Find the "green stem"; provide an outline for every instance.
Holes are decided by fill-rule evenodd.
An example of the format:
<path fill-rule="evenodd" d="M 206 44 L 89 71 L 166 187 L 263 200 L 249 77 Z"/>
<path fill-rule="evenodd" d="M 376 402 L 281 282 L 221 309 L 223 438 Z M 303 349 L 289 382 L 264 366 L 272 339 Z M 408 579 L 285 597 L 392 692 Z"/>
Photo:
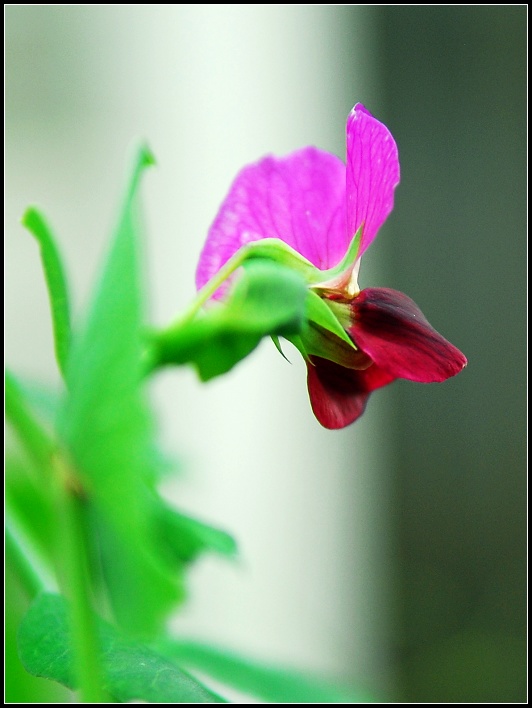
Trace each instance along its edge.
<path fill-rule="evenodd" d="M 249 257 L 250 245 L 246 245 L 241 248 L 199 291 L 187 310 L 163 330 L 153 332 L 147 337 L 148 345 L 143 351 L 141 364 L 143 376 L 147 376 L 158 370 L 160 363 L 157 340 L 164 338 L 172 338 L 174 332 L 178 331 L 195 317 L 205 303 L 234 271 Z"/>
<path fill-rule="evenodd" d="M 276 262 L 299 273 L 303 276 L 308 283 L 319 282 L 322 275 L 329 271 L 321 271 L 292 248 L 277 238 L 266 238 L 244 244 L 214 275 L 201 289 L 186 311 L 167 327 L 161 330 L 151 332 L 147 337 L 148 345 L 143 354 L 142 369 L 144 375 L 149 375 L 161 366 L 158 349 L 160 341 L 168 340 L 172 342 L 173 336 L 177 333 L 195 317 L 205 303 L 232 274 L 249 259 L 264 259 Z"/>
<path fill-rule="evenodd" d="M 165 331 L 169 331 L 180 326 L 194 317 L 202 306 L 234 271 L 246 261 L 251 258 L 262 258 L 274 261 L 300 273 L 308 283 L 318 282 L 322 275 L 326 275 L 330 271 L 321 271 L 305 258 L 291 247 L 277 238 L 268 238 L 253 241 L 242 246 L 203 287 L 185 314 Z"/>
<path fill-rule="evenodd" d="M 39 594 L 47 590 L 47 582 L 32 561 L 22 542 L 17 536 L 9 521 L 6 521 L 5 532 L 5 547 L 6 557 L 10 566 L 13 570 L 29 598 L 32 600 Z"/>
<path fill-rule="evenodd" d="M 169 333 L 174 329 L 178 329 L 184 324 L 194 318 L 201 308 L 207 301 L 234 271 L 249 257 L 249 246 L 242 246 L 222 267 L 198 292 L 196 297 L 183 315 L 182 315 L 164 331 Z"/>
<path fill-rule="evenodd" d="M 107 698 L 102 688 L 101 648 L 91 594 L 88 552 L 88 537 L 84 501 L 79 491 L 73 483 L 71 474 L 63 460 L 57 458 L 54 462 L 58 482 L 57 489 L 58 515 L 61 521 L 59 544 L 61 578 L 64 586 L 64 593 L 70 602 L 72 637 L 81 702 L 90 703 L 106 702 Z"/>

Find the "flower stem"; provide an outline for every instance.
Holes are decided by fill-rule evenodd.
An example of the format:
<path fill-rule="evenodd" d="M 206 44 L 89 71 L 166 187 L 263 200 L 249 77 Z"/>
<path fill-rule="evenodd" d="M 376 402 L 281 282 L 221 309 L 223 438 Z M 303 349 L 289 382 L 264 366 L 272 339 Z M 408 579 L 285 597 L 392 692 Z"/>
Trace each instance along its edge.
<path fill-rule="evenodd" d="M 143 350 L 141 366 L 143 375 L 147 376 L 155 372 L 160 365 L 157 342 L 158 338 L 172 338 L 173 333 L 177 332 L 197 315 L 203 305 L 248 257 L 250 249 L 249 245 L 245 245 L 231 258 L 222 267 L 199 291 L 189 307 L 180 316 L 164 329 L 153 332 L 148 337 L 148 346 Z"/>
<path fill-rule="evenodd" d="M 166 331 L 170 331 L 175 328 L 179 327 L 194 318 L 204 304 L 236 269 L 241 266 L 248 257 L 249 253 L 249 246 L 242 246 L 222 267 L 198 292 L 196 297 L 186 311 L 172 324 L 168 327 Z"/>

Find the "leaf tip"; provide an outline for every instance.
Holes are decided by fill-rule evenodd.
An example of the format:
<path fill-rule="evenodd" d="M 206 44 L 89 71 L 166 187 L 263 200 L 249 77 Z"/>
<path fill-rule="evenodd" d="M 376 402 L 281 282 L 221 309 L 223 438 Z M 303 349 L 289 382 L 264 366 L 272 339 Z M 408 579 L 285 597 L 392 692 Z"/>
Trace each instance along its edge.
<path fill-rule="evenodd" d="M 26 209 L 20 219 L 20 223 L 25 227 L 33 233 L 38 224 L 42 223 L 43 219 L 41 214 L 37 207 L 30 205 Z"/>
<path fill-rule="evenodd" d="M 156 165 L 156 160 L 154 155 L 147 143 L 143 142 L 140 146 L 138 150 L 138 162 L 140 167 L 144 168 Z"/>

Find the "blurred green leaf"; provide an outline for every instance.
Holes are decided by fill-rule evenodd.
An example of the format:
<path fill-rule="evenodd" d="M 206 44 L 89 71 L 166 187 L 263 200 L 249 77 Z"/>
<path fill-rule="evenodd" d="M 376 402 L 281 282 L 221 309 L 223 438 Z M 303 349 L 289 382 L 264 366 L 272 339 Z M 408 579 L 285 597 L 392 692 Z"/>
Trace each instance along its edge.
<path fill-rule="evenodd" d="M 17 635 L 20 623 L 28 608 L 28 602 L 24 591 L 11 569 L 9 559 L 7 557 L 5 571 L 5 625 L 4 630 L 5 650 L 4 669 L 5 673 L 4 688 L 4 700 L 6 704 L 19 704 L 68 703 L 72 695 L 61 686 L 44 679 L 30 676 L 21 663 L 17 647 Z"/>
<path fill-rule="evenodd" d="M 180 564 L 192 562 L 201 554 L 207 552 L 212 552 L 231 557 L 235 556 L 237 552 L 237 546 L 235 540 L 227 533 L 183 514 L 161 502 L 156 512 L 161 545 L 168 549 L 170 556 Z"/>
<path fill-rule="evenodd" d="M 19 390 L 28 405 L 45 425 L 52 428 L 53 426 L 62 401 L 62 393 L 55 388 L 45 384 L 19 376 L 16 376 L 16 383 Z"/>
<path fill-rule="evenodd" d="M 120 623 L 134 633 L 148 633 L 155 630 L 168 610 L 180 595 L 180 590 L 165 564 L 163 555 L 155 545 L 155 531 L 150 504 L 150 490 L 158 473 L 150 417 L 145 399 L 140 388 L 141 374 L 141 329 L 143 309 L 140 267 L 137 191 L 141 173 L 154 159 L 146 149 L 141 149 L 138 154 L 114 238 L 84 326 L 74 336 L 67 369 L 68 396 L 58 418 L 58 431 L 66 449 L 74 473 L 78 475 L 90 500 L 95 506 L 106 527 L 100 537 L 101 544 L 110 543 L 112 550 L 103 554 L 116 560 L 116 571 L 110 577 L 109 591 L 113 608 Z"/>
<path fill-rule="evenodd" d="M 225 373 L 253 350 L 264 336 L 294 333 L 298 331 L 303 321 L 307 290 L 305 282 L 299 274 L 272 261 L 253 259 L 246 262 L 227 299 L 222 303 L 214 303 L 192 320 L 178 323 L 169 329 L 155 335 L 152 341 L 154 346 L 157 365 L 193 363 L 203 381 Z"/>
<path fill-rule="evenodd" d="M 38 209 L 30 206 L 22 217 L 22 224 L 29 230 L 39 243 L 44 272 L 50 301 L 56 357 L 61 373 L 65 374 L 67 358 L 69 350 L 71 333 L 70 322 L 70 309 L 67 282 L 59 251 L 55 242 L 54 236 L 45 219 Z"/>
<path fill-rule="evenodd" d="M 22 389 L 14 375 L 6 370 L 5 375 L 5 406 L 6 418 L 13 428 L 22 445 L 37 466 L 42 470 L 49 471 L 52 456 L 55 446 L 53 440 L 36 416 L 28 403 Z"/>
<path fill-rule="evenodd" d="M 126 640 L 108 623 L 99 621 L 99 629 L 102 647 L 102 659 L 104 679 L 104 690 L 118 702 L 137 700 L 153 703 L 219 703 L 227 702 L 152 649 L 140 643 Z M 22 621 L 18 635 L 18 647 L 21 660 L 28 672 L 34 676 L 52 679 L 71 689 L 77 688 L 74 666 L 74 655 L 68 621 L 68 606 L 63 597 L 46 592 L 36 599 Z"/>
<path fill-rule="evenodd" d="M 301 673 L 263 664 L 245 659 L 235 654 L 194 642 L 180 641 L 168 639 L 157 642 L 154 646 L 159 653 L 183 665 L 202 672 L 229 686 L 272 703 L 367 703 L 373 700 L 366 692 L 358 691 L 327 681 Z"/>
<path fill-rule="evenodd" d="M 31 462 L 8 450 L 6 454 L 5 465 L 5 494 L 6 506 L 43 557 L 53 563 L 55 520 L 52 503 L 49 493 L 49 485 L 41 484 L 36 470 L 32 468 Z"/>

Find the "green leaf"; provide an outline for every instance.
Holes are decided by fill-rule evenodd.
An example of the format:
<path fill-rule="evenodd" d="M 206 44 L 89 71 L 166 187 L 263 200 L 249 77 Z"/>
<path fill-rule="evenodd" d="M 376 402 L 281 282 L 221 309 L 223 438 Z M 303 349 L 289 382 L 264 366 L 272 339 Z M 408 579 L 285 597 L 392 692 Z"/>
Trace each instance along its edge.
<path fill-rule="evenodd" d="M 17 375 L 16 382 L 19 391 L 24 398 L 27 404 L 35 413 L 48 427 L 52 428 L 55 422 L 62 400 L 62 392 L 48 385 L 21 377 Z"/>
<path fill-rule="evenodd" d="M 6 560 L 4 595 L 5 607 L 4 644 L 5 653 L 4 666 L 4 704 L 56 704 L 67 703 L 72 699 L 71 692 L 56 683 L 40 678 L 31 677 L 21 663 L 17 646 L 17 636 L 20 624 L 28 608 L 28 603 L 25 593 L 21 592 L 21 588 L 18 580 L 11 571 L 8 556 Z"/>
<path fill-rule="evenodd" d="M 53 234 L 44 217 L 36 207 L 29 207 L 22 218 L 22 224 L 29 230 L 39 243 L 42 261 L 49 297 L 51 309 L 56 358 L 61 372 L 64 377 L 69 350 L 71 333 L 69 297 L 65 273 L 59 252 Z"/>
<path fill-rule="evenodd" d="M 28 402 L 15 376 L 6 370 L 5 375 L 5 410 L 7 419 L 13 428 L 24 448 L 38 467 L 48 473 L 50 468 L 51 459 L 55 446 L 50 435 L 35 415 Z"/>
<path fill-rule="evenodd" d="M 273 335 L 284 335 L 298 332 L 303 322 L 307 292 L 307 287 L 301 275 L 271 261 L 258 259 L 249 261 L 236 281 L 227 299 L 222 303 L 213 304 L 194 319 L 176 323 L 169 329 L 154 335 L 153 342 L 157 365 L 192 363 L 198 371 L 200 378 L 205 381 L 228 371 L 255 348 L 263 337 Z"/>
<path fill-rule="evenodd" d="M 37 470 L 32 467 L 31 462 L 23 459 L 8 449 L 6 456 L 5 465 L 5 493 L 6 507 L 14 516 L 19 524 L 43 557 L 52 565 L 54 558 L 55 516 L 49 492 L 49 485 L 42 483 Z"/>
<path fill-rule="evenodd" d="M 125 639 L 107 622 L 99 621 L 99 628 L 102 650 L 102 657 L 104 689 L 115 701 L 122 702 L 140 700 L 151 703 L 221 703 L 225 701 L 158 653 L 145 645 Z M 78 685 L 75 673 L 74 655 L 69 624 L 69 612 L 67 602 L 59 595 L 49 593 L 38 596 L 22 621 L 18 635 L 19 657 L 30 675 L 52 679 L 71 689 L 76 689 Z"/>
<path fill-rule="evenodd" d="M 9 567 L 27 598 L 33 599 L 40 593 L 50 588 L 50 578 L 28 540 L 20 530 L 15 528 L 15 524 L 12 519 L 5 518 L 4 540 L 6 564 Z"/>
<path fill-rule="evenodd" d="M 210 526 L 183 514 L 163 503 L 159 503 L 157 513 L 160 543 L 166 547 L 172 559 L 180 564 L 192 562 L 202 553 L 211 552 L 230 557 L 236 556 L 237 548 L 235 540 L 227 533 L 219 529 Z"/>
<path fill-rule="evenodd" d="M 116 571 L 110 577 L 110 590 L 112 605 L 121 624 L 133 632 L 145 633 L 154 631 L 180 594 L 178 584 L 171 578 L 155 541 L 154 521 L 151 517 L 150 490 L 157 475 L 151 419 L 145 399 L 140 388 L 142 347 L 140 333 L 143 315 L 137 194 L 140 177 L 145 167 L 153 163 L 152 155 L 144 148 L 139 151 L 113 241 L 84 326 L 74 336 L 67 371 L 68 395 L 58 418 L 58 429 L 69 459 L 65 462 L 80 479 L 105 528 L 100 540 L 104 545 L 108 540 L 113 550 L 103 555 L 116 558 Z"/>
<path fill-rule="evenodd" d="M 194 642 L 170 640 L 158 641 L 155 647 L 159 653 L 184 665 L 202 672 L 225 684 L 245 693 L 256 696 L 273 703 L 342 703 L 373 702 L 366 692 L 355 690 L 305 674 L 248 660 L 229 652 Z"/>

